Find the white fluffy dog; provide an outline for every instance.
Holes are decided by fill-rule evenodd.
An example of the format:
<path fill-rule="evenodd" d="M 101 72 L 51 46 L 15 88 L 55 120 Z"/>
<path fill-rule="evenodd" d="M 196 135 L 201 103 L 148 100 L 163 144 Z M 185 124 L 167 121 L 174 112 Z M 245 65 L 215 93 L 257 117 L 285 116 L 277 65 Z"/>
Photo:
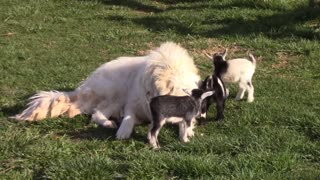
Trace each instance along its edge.
<path fill-rule="evenodd" d="M 109 119 L 114 119 L 122 123 L 117 132 L 117 139 L 124 139 L 129 138 L 133 130 L 135 124 L 151 119 L 150 108 L 149 110 L 148 103 L 151 98 L 156 96 L 168 94 L 178 96 L 183 96 L 187 94 L 181 89 L 191 90 L 197 88 L 200 82 L 200 77 L 192 58 L 188 55 L 187 51 L 175 43 L 169 42 L 163 44 L 158 48 L 150 52 L 148 55 L 139 57 L 121 57 L 102 65 L 97 69 L 77 88 L 73 91 L 69 92 L 57 92 L 59 91 L 40 92 L 31 97 L 27 107 L 22 113 L 12 117 L 17 120 L 25 120 L 34 121 L 61 116 L 69 117 L 71 118 L 79 114 L 92 114 L 92 120 L 97 123 L 105 127 L 113 128 L 117 127 L 116 123 Z M 188 134 L 192 137 L 193 133 L 192 128 Z M 180 125 L 180 130 L 184 127 Z"/>

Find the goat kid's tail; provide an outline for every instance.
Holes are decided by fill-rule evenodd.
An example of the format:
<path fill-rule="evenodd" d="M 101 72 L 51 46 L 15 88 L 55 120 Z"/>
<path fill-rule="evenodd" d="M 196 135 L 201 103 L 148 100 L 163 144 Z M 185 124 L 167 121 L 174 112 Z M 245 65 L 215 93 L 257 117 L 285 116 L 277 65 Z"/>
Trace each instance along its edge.
<path fill-rule="evenodd" d="M 249 60 L 254 64 L 252 65 L 256 66 L 256 60 L 254 56 L 250 53 L 249 54 Z"/>
<path fill-rule="evenodd" d="M 77 100 L 77 97 L 76 92 L 69 92 L 49 91 L 40 91 L 40 92 L 36 94 L 29 98 L 30 102 L 26 105 L 29 106 L 21 113 L 11 117 L 10 118 L 18 120 L 36 121 L 41 119 L 57 117 L 61 115 L 63 115 L 67 117 L 73 117 L 76 115 L 81 113 L 80 109 L 75 106 L 77 105 L 73 103 Z"/>

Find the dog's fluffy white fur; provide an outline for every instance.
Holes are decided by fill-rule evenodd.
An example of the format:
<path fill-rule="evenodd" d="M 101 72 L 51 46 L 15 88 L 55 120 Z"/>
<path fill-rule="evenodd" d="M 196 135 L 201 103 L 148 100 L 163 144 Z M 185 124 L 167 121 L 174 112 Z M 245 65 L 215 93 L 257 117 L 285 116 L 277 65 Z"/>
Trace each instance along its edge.
<path fill-rule="evenodd" d="M 147 56 L 133 57 L 121 57 L 102 65 L 98 68 L 77 88 L 73 91 L 69 92 L 64 92 L 52 91 L 46 92 L 42 91 L 31 97 L 28 106 L 22 113 L 12 117 L 17 120 L 25 120 L 34 121 L 61 116 L 69 117 L 71 118 L 79 114 L 92 114 L 92 120 L 98 124 L 107 127 L 113 128 L 117 127 L 116 123 L 109 119 L 114 119 L 122 123 L 117 132 L 117 138 L 122 139 L 129 138 L 131 134 L 135 124 L 145 120 L 150 120 L 151 116 L 148 104 L 150 98 L 160 95 L 169 94 L 179 96 L 186 95 L 182 89 L 191 90 L 198 87 L 200 80 L 197 69 L 192 59 L 185 49 L 172 42 L 162 43 L 160 47 L 152 51 Z M 193 132 L 188 133 L 193 135 Z"/>

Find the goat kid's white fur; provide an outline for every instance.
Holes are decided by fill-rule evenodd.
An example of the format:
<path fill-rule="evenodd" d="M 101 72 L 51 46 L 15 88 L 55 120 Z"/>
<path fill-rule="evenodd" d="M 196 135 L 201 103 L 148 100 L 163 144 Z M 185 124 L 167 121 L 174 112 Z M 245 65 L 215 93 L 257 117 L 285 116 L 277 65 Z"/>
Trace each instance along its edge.
<path fill-rule="evenodd" d="M 118 139 L 124 139 L 129 138 L 133 130 L 135 124 L 151 119 L 151 115 L 148 102 L 153 97 L 167 94 L 179 96 L 187 95 L 181 89 L 186 89 L 191 90 L 197 88 L 200 82 L 200 77 L 194 62 L 185 49 L 172 42 L 162 43 L 162 45 L 145 56 L 135 57 L 120 57 L 102 65 L 98 68 L 77 88 L 73 91 L 69 92 L 50 91 L 46 92 L 42 91 L 31 97 L 26 109 L 21 113 L 11 118 L 18 120 L 36 121 L 41 119 L 62 116 L 71 118 L 79 114 L 92 114 L 92 121 L 103 126 L 111 128 L 117 128 L 116 123 L 109 119 L 112 117 L 121 123 L 116 135 Z M 194 134 L 192 129 L 187 133 L 191 136 Z M 180 131 L 185 131 L 181 128 Z"/>
<path fill-rule="evenodd" d="M 226 61 L 227 50 L 227 48 L 223 54 L 222 53 L 223 60 L 224 60 L 228 63 L 228 67 L 226 73 L 222 74 L 222 80 L 226 83 L 237 83 L 239 87 L 239 90 L 236 96 L 236 100 L 240 100 L 244 98 L 245 91 L 248 91 L 248 95 L 247 102 L 253 102 L 254 100 L 254 88 L 252 84 L 252 79 L 253 75 L 255 72 L 256 65 L 256 61 L 253 55 L 249 53 L 249 58 L 250 60 L 243 58 L 238 58 Z M 207 57 L 211 60 L 213 60 L 213 56 L 206 54 Z M 226 89 L 227 90 L 226 94 L 229 95 L 229 91 L 230 90 Z"/>

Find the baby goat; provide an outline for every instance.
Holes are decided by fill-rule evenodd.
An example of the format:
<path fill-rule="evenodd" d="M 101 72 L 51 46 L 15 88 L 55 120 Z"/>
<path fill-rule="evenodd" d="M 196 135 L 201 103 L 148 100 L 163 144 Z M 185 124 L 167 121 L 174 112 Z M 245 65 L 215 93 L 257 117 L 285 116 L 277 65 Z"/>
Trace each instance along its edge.
<path fill-rule="evenodd" d="M 194 119 L 200 114 L 200 110 L 202 102 L 206 97 L 210 96 L 215 92 L 211 91 L 205 92 L 200 89 L 193 89 L 190 96 L 174 96 L 168 95 L 158 96 L 151 99 L 150 104 L 150 108 L 152 116 L 152 120 L 150 126 L 148 134 L 148 139 L 150 144 L 155 148 L 160 148 L 160 146 L 157 138 L 160 130 L 166 122 L 177 123 L 181 123 L 184 125 L 183 132 L 180 132 L 180 139 L 184 142 L 189 142 L 188 136 L 188 132 L 192 122 L 196 120 Z"/>
<path fill-rule="evenodd" d="M 212 56 L 205 54 L 213 61 L 214 67 L 214 74 L 221 78 L 226 83 L 238 83 L 239 87 L 239 90 L 236 97 L 236 101 L 242 99 L 246 90 L 248 91 L 248 97 L 247 101 L 249 102 L 253 102 L 254 100 L 254 88 L 252 84 L 252 77 L 255 71 L 256 65 L 256 61 L 253 55 L 249 53 L 249 61 L 248 59 L 240 58 L 235 59 L 226 61 L 225 58 L 227 53 L 227 49 L 222 53 L 216 53 Z M 228 95 L 228 91 L 227 89 L 227 93 Z"/>
<path fill-rule="evenodd" d="M 215 119 L 218 120 L 222 120 L 224 117 L 224 113 L 223 115 L 225 105 L 225 101 L 227 96 L 226 94 L 226 90 L 225 86 L 223 82 L 219 77 L 215 75 L 210 75 L 212 76 L 207 76 L 203 82 L 200 88 L 205 91 L 210 91 L 210 90 L 215 92 L 213 95 L 209 96 L 205 99 L 204 99 L 202 104 L 201 107 L 201 117 L 206 118 L 206 115 L 210 105 L 214 102 L 216 103 L 216 106 L 217 114 Z"/>

